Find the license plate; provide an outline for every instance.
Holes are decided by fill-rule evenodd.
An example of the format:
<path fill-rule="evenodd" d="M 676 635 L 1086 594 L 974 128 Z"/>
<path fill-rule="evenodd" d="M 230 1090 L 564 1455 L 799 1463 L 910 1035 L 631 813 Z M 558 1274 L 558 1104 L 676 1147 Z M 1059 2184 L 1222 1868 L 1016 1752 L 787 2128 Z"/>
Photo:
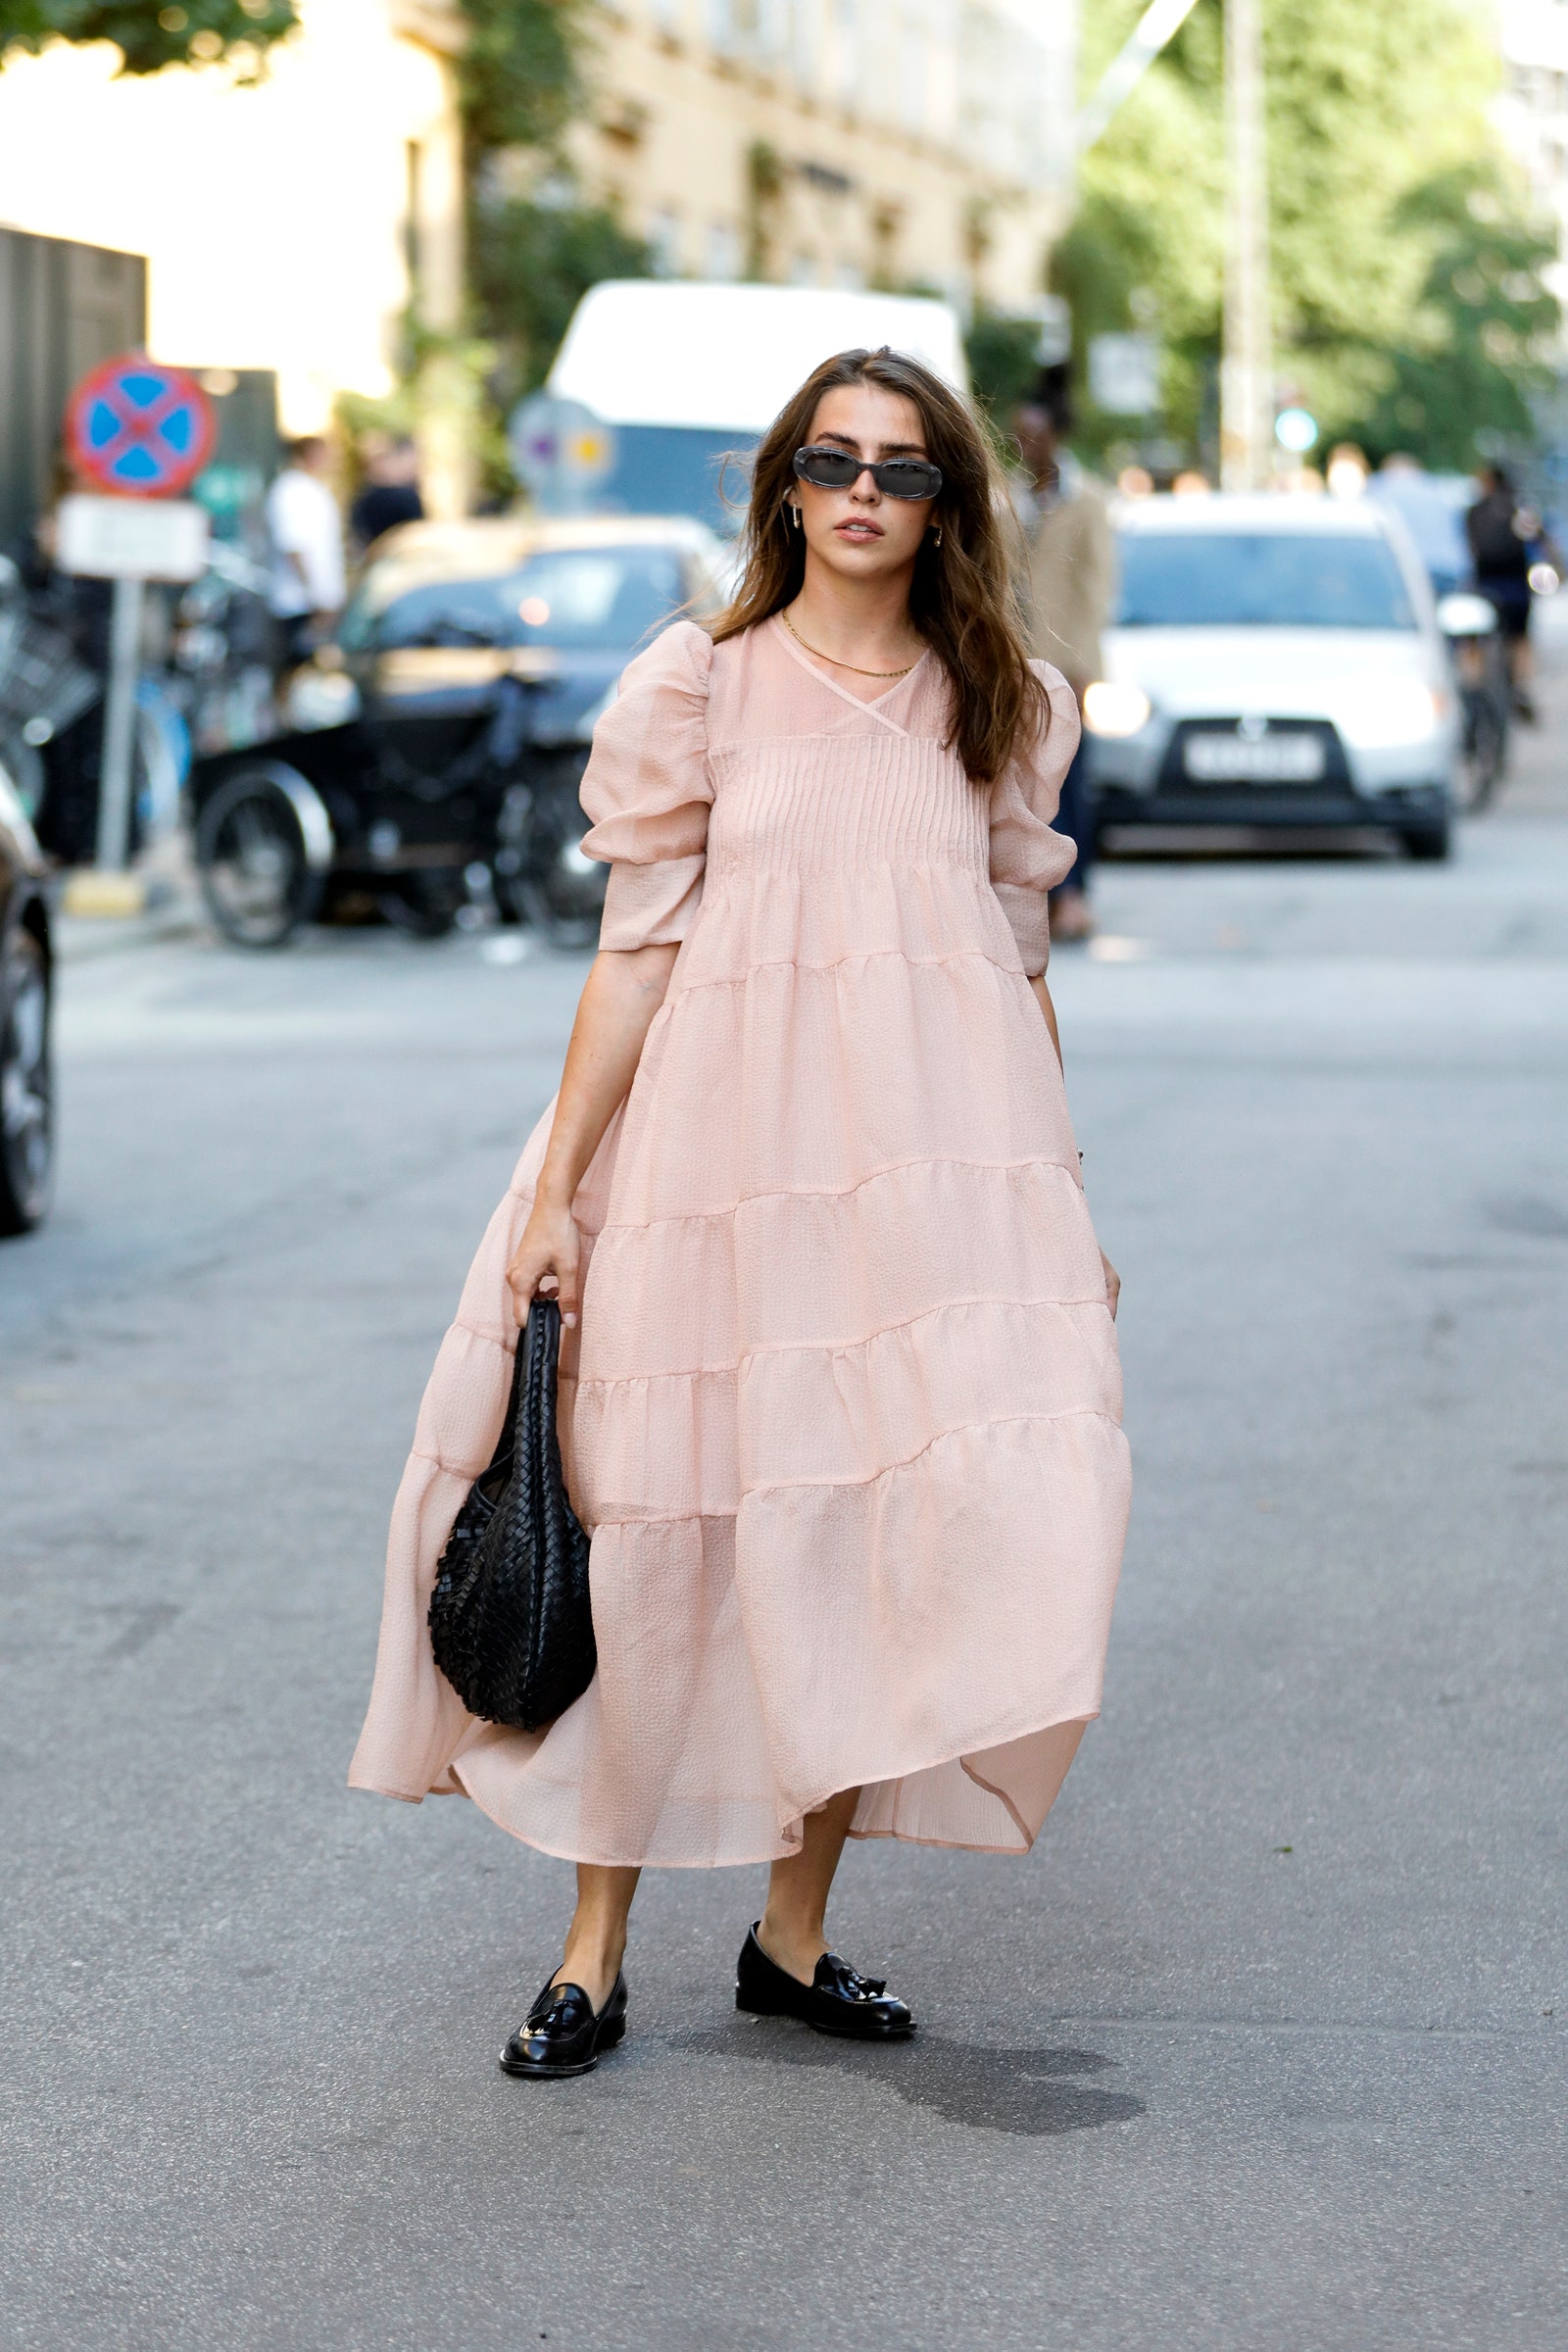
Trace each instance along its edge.
<path fill-rule="evenodd" d="M 1295 732 L 1267 735 L 1252 739 L 1230 733 L 1193 734 L 1184 739 L 1184 768 L 1187 776 L 1201 782 L 1275 784 L 1318 781 L 1325 772 L 1323 742 L 1315 734 Z"/>

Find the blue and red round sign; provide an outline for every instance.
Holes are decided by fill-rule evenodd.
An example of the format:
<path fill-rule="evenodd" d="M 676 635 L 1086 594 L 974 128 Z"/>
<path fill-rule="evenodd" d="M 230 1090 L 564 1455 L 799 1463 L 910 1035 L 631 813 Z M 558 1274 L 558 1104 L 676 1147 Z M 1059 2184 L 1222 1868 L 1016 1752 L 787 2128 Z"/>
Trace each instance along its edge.
<path fill-rule="evenodd" d="M 213 406 L 193 376 L 137 353 L 108 361 L 84 378 L 73 394 L 66 416 L 66 442 L 76 467 L 104 491 L 124 496 L 174 497 L 186 489 L 207 466 L 217 438 Z"/>

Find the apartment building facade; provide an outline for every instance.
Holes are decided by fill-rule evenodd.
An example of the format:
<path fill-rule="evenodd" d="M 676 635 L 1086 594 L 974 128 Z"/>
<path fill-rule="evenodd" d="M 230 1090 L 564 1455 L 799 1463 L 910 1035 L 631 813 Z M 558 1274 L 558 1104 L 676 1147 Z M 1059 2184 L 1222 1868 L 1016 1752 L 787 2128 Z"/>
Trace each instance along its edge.
<path fill-rule="evenodd" d="M 1070 201 L 1077 0 L 612 0 L 599 12 L 593 118 L 574 134 L 573 160 L 582 181 L 654 247 L 661 269 L 673 275 L 932 290 L 959 303 L 1022 309 L 1042 291 L 1045 255 Z"/>

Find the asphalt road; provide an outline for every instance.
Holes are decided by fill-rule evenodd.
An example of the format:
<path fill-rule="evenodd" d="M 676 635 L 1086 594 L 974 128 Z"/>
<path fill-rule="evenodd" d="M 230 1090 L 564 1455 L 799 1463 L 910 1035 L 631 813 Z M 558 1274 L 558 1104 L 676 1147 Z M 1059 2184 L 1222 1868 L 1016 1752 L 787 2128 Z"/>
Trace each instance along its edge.
<path fill-rule="evenodd" d="M 727 1982 L 761 1874 L 660 1874 L 638 1902 L 626 2049 L 580 2084 L 506 2081 L 494 2053 L 555 1958 L 570 1879 L 454 1800 L 409 1810 L 343 1787 L 373 1657 L 384 1521 L 424 1376 L 481 1225 L 553 1081 L 582 964 L 345 931 L 262 960 L 190 939 L 95 956 L 65 976 L 63 1192 L 49 1230 L 0 1253 L 6 1858 L 3 2326 L 10 2352 L 1558 2352 L 1568 2336 L 1564 1887 L 1568 1253 L 1568 805 L 1559 711 L 1500 812 L 1472 826 L 1449 869 L 1354 858 L 1118 864 L 1102 877 L 1101 952 L 1055 964 L 1075 1107 L 1102 1236 L 1125 1274 L 1123 1332 L 1139 1490 L 1104 1707 L 1035 1855 L 1023 1863 L 883 1846 L 851 1850 L 834 1924 L 848 1953 L 906 1990 L 925 2024 L 916 2045 L 867 2054 L 734 2016 Z"/>

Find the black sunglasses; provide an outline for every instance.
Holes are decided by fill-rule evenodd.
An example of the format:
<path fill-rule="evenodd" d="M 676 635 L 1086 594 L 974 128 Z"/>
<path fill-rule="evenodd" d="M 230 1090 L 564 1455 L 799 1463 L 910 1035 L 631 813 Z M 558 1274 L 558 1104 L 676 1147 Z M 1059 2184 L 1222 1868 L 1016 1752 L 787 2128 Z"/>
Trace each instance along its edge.
<path fill-rule="evenodd" d="M 823 489 L 843 490 L 851 487 L 868 470 L 882 495 L 894 499 L 925 502 L 937 496 L 943 484 L 942 470 L 930 461 L 912 458 L 894 458 L 871 465 L 850 452 L 824 445 L 811 445 L 797 450 L 792 464 L 795 474 L 801 479 Z"/>

